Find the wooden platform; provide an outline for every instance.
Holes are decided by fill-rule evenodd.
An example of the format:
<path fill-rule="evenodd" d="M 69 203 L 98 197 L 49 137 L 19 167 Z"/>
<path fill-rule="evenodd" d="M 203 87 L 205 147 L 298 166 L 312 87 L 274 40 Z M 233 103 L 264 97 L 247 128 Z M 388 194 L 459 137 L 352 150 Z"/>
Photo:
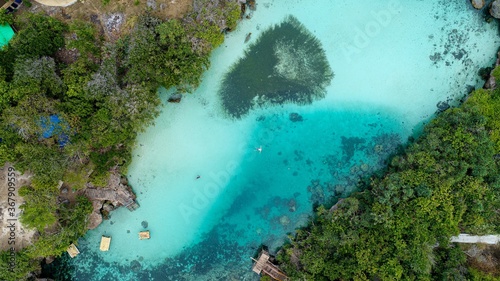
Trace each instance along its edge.
<path fill-rule="evenodd" d="M 270 261 L 270 256 L 268 252 L 264 251 L 262 251 L 259 256 L 257 260 L 251 259 L 255 262 L 252 269 L 254 272 L 260 275 L 263 274 L 267 275 L 274 279 L 274 280 L 283 281 L 289 280 L 289 278 L 275 265 Z"/>
<path fill-rule="evenodd" d="M 74 258 L 75 257 L 80 253 L 77 247 L 72 243 L 69 247 L 68 246 L 67 252 L 71 258 Z"/>
<path fill-rule="evenodd" d="M 103 251 L 109 251 L 111 239 L 111 237 L 108 237 L 103 235 L 101 239 L 100 246 L 100 250 Z"/>
<path fill-rule="evenodd" d="M 150 233 L 147 229 L 146 231 L 143 231 L 139 232 L 139 239 L 142 240 L 150 239 Z"/>

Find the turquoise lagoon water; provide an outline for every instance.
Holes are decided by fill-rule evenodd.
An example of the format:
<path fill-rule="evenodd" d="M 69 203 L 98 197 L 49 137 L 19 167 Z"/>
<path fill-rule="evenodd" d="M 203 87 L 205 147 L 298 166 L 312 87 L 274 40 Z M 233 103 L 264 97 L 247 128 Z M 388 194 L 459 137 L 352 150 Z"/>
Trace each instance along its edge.
<path fill-rule="evenodd" d="M 273 251 L 287 239 L 285 235 L 306 223 L 315 203 L 327 203 L 330 196 L 346 196 L 354 190 L 358 180 L 383 166 L 388 156 L 434 114 L 440 101 L 456 101 L 466 94 L 467 85 L 476 86 L 481 83 L 477 74 L 478 68 L 490 65 L 500 41 L 497 36 L 497 24 L 486 24 L 481 12 L 474 11 L 466 1 L 354 1 L 340 0 L 296 1 L 261 0 L 251 19 L 243 21 L 211 58 L 212 66 L 205 74 L 202 85 L 192 94 L 186 96 L 180 104 L 165 104 L 155 124 L 140 135 L 129 171 L 129 181 L 138 195 L 139 209 L 132 213 L 123 208 L 113 213 L 111 218 L 79 240 L 80 256 L 70 261 L 66 256 L 56 262 L 60 280 L 256 280 L 257 276 L 252 273 L 250 258 L 262 243 Z M 218 93 L 222 78 L 261 32 L 285 19 L 291 14 L 319 39 L 335 76 L 326 90 L 326 97 L 309 105 L 286 104 L 256 107 L 240 119 L 227 118 Z M 99 241 L 102 234 L 113 236 L 110 252 L 99 252 Z M 151 240 L 141 241 L 136 238 L 146 221 L 151 234 Z M 243 43 L 248 32 L 253 33 L 249 43 Z M 167 99 L 169 91 L 161 90 L 162 99 Z"/>

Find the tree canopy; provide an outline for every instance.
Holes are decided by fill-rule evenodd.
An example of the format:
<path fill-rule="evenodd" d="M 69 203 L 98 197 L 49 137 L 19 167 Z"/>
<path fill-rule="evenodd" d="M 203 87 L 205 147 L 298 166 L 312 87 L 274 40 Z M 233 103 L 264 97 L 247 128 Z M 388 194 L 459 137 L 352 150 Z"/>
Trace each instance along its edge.
<path fill-rule="evenodd" d="M 126 174 L 137 133 L 152 124 L 160 109 L 159 87 L 176 87 L 182 91 L 194 89 L 200 82 L 202 73 L 208 66 L 210 52 L 223 42 L 223 32 L 229 23 L 233 29 L 240 15 L 237 2 L 229 2 L 221 7 L 215 6 L 196 9 L 182 20 L 161 20 L 146 13 L 140 16 L 132 31 L 113 42 L 106 42 L 94 24 L 76 20 L 65 23 L 45 15 L 25 12 L 15 17 L 2 15 L 0 22 L 14 24 L 19 31 L 4 49 L 0 50 L 0 165 L 10 161 L 19 172 L 33 172 L 32 184 L 19 189 L 19 194 L 25 199 L 20 220 L 25 227 L 36 229 L 40 235 L 34 244 L 16 253 L 18 263 L 16 272 L 7 272 L 10 252 L 0 253 L 0 280 L 18 280 L 38 267 L 37 258 L 61 255 L 68 247 L 86 232 L 87 218 L 94 208 L 87 198 L 82 197 L 73 202 L 60 203 L 57 199 L 61 192 L 58 187 L 61 180 L 73 190 L 83 189 L 89 182 L 98 187 L 106 186 L 110 171 Z"/>
<path fill-rule="evenodd" d="M 295 278 L 310 280 L 465 280 L 472 274 L 464 270 L 465 254 L 456 246 L 449 243 L 451 237 L 461 232 L 479 234 L 500 233 L 500 182 L 497 132 L 500 128 L 493 109 L 500 106 L 500 90 L 481 90 L 472 94 L 468 101 L 460 107 L 446 110 L 426 126 L 424 131 L 417 141 L 410 143 L 402 154 L 394 157 L 383 176 L 375 176 L 367 183 L 360 183 L 360 192 L 338 202 L 335 208 L 330 210 L 320 206 L 314 224 L 305 229 L 298 230 L 291 242 L 281 253 L 280 258 L 286 271 Z"/>

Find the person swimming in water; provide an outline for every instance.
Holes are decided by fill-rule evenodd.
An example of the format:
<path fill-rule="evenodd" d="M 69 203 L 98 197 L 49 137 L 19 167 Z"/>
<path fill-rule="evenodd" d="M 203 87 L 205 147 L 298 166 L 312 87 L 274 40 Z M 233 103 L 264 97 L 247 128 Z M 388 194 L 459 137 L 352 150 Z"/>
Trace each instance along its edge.
<path fill-rule="evenodd" d="M 257 150 L 260 154 L 262 151 L 262 146 L 261 146 L 257 148 L 256 147 L 256 152 Z"/>

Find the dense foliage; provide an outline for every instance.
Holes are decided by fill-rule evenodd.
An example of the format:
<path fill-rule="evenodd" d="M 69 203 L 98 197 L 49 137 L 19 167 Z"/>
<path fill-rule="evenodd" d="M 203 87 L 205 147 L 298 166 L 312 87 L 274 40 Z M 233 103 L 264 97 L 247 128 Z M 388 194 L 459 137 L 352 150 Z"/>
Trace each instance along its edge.
<path fill-rule="evenodd" d="M 223 30 L 234 27 L 240 16 L 238 4 L 234 1 L 224 2 L 224 7 L 210 6 L 213 1 L 197 0 L 195 10 L 183 20 L 161 20 L 146 14 L 140 17 L 132 31 L 115 42 L 106 42 L 94 24 L 74 20 L 68 24 L 44 15 L 25 13 L 15 18 L 2 15 L 0 22 L 12 22 L 19 31 L 7 46 L 0 51 L 0 166 L 10 161 L 18 171 L 34 173 L 31 185 L 20 188 L 19 193 L 27 201 L 20 207 L 23 212 L 20 219 L 24 226 L 37 229 L 39 236 L 34 244 L 16 253 L 16 272 L 8 272 L 10 252 L 2 252 L 0 256 L 0 280 L 18 280 L 37 267 L 36 258 L 60 255 L 74 242 L 86 232 L 87 218 L 92 211 L 92 204 L 84 197 L 78 197 L 67 202 L 60 202 L 60 181 L 74 190 L 82 189 L 89 183 L 95 186 L 105 186 L 110 172 L 126 173 L 136 134 L 152 123 L 159 112 L 160 99 L 157 93 L 159 87 L 174 87 L 188 92 L 200 83 L 201 75 L 208 66 L 210 51 L 223 42 Z"/>
<path fill-rule="evenodd" d="M 319 208 L 316 221 L 309 228 L 299 230 L 280 256 L 286 271 L 295 278 L 311 280 L 465 280 L 470 277 L 464 265 L 465 257 L 461 250 L 449 243 L 450 237 L 461 232 L 480 234 L 500 233 L 500 186 L 498 133 L 500 126 L 496 117 L 500 103 L 500 90 L 477 90 L 462 107 L 447 110 L 426 126 L 422 136 L 415 142 L 409 145 L 404 153 L 393 158 L 384 176 L 371 178 L 370 182 L 361 186 L 362 191 L 341 201 L 332 209 Z"/>

